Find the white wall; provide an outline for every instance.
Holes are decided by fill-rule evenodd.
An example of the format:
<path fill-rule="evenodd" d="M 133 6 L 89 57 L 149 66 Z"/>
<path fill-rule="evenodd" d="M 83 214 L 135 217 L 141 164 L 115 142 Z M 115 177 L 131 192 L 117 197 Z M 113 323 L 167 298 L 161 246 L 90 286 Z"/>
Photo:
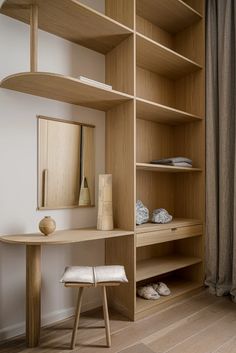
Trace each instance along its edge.
<path fill-rule="evenodd" d="M 39 220 L 46 215 L 51 215 L 56 221 L 58 229 L 63 229 L 96 225 L 97 208 L 47 211 L 37 211 L 37 136 L 36 115 L 43 115 L 96 124 L 96 175 L 104 172 L 105 113 L 98 111 L 6 90 L 0 88 L 0 234 L 36 232 Z M 65 266 L 69 264 L 101 264 L 104 260 L 104 242 L 90 242 L 79 245 L 45 246 L 42 250 L 42 320 L 43 324 L 52 322 L 67 317 L 73 313 L 74 299 L 74 291 L 65 288 L 58 282 Z M 24 332 L 25 326 L 25 246 L 9 245 L 0 243 L 0 340 Z M 82 74 L 104 82 L 104 56 L 56 37 L 47 33 L 39 31 L 39 70 L 71 75 L 75 77 Z M 29 71 L 29 26 L 0 15 L 0 79 L 15 72 Z M 100 300 L 95 291 L 89 291 L 84 302 L 84 309 L 99 305 Z M 85 0 L 83 2 L 94 6 L 104 12 L 104 1 Z"/>

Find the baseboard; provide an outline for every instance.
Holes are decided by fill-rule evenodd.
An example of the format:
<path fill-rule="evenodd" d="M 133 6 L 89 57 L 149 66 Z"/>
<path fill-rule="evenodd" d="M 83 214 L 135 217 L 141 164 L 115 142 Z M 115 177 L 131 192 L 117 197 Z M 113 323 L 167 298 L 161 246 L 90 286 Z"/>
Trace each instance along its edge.
<path fill-rule="evenodd" d="M 52 312 L 43 316 L 41 322 L 42 320 L 42 327 L 50 325 L 62 320 L 66 319 L 74 315 L 75 310 L 75 306 L 70 308 L 64 309 Z M 25 333 L 25 322 L 21 322 L 16 324 L 5 327 L 1 329 L 0 330 L 0 341 L 3 341 L 20 335 L 24 335 Z M 94 309 L 101 306 L 101 300 L 95 300 L 97 301 L 92 301 L 84 304 L 81 311 L 84 312 Z"/>

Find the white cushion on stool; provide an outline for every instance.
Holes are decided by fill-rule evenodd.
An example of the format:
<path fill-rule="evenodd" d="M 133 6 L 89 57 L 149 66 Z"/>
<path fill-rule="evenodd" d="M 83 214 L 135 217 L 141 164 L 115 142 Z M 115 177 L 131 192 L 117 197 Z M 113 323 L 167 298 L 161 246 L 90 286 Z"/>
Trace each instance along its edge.
<path fill-rule="evenodd" d="M 85 283 L 89 283 L 93 284 L 94 282 L 94 278 L 93 267 L 87 266 L 67 266 L 61 279 L 60 282 L 64 283 L 69 282 L 74 283 L 72 282 Z"/>
<path fill-rule="evenodd" d="M 117 282 L 119 283 L 124 282 L 128 282 L 125 272 L 124 266 L 113 265 L 111 266 L 98 266 L 94 267 L 82 266 L 70 266 L 66 267 L 65 271 L 62 278 L 59 282 L 66 283 L 89 283 L 94 284 L 108 282 Z"/>
<path fill-rule="evenodd" d="M 112 282 L 128 282 L 125 271 L 124 266 L 114 265 L 110 266 L 98 266 L 94 267 L 95 283 Z"/>

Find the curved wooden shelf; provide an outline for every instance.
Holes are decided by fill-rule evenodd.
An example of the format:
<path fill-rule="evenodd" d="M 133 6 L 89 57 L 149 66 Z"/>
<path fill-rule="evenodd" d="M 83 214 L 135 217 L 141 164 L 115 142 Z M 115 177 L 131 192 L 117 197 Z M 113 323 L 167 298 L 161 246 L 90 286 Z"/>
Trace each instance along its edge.
<path fill-rule="evenodd" d="M 31 73 L 27 72 L 12 75 L 5 78 L 1 83 L 0 87 L 20 92 L 73 104 L 80 105 L 99 110 L 106 111 L 115 106 L 133 98 L 133 97 L 123 93 L 112 90 L 105 89 L 86 84 L 77 79 L 62 75 L 43 72 L 39 72 Z"/>
<path fill-rule="evenodd" d="M 75 0 L 34 0 L 33 3 L 39 5 L 39 28 L 43 30 L 68 40 L 104 54 L 110 51 L 130 35 L 133 31 L 125 26 L 102 14 L 82 4 Z M 32 4 L 32 0 L 6 0 L 3 4 L 0 12 L 5 15 L 26 23 L 29 24 L 30 20 L 30 13 L 28 7 Z"/>
<path fill-rule="evenodd" d="M 49 236 L 45 236 L 40 233 L 27 234 L 7 235 L 0 236 L 0 242 L 25 245 L 39 245 L 62 244 L 77 243 L 86 241 L 104 239 L 116 237 L 129 235 L 133 235 L 133 232 L 119 229 L 115 229 L 111 231 L 100 231 L 94 228 L 84 228 L 82 229 L 73 229 L 57 231 Z"/>
<path fill-rule="evenodd" d="M 202 121 L 202 118 L 193 114 L 188 113 L 174 108 L 140 98 L 136 98 L 137 113 L 137 117 L 144 120 L 148 120 L 156 122 L 165 123 L 172 125 L 177 125 L 183 123 L 198 121 Z"/>
<path fill-rule="evenodd" d="M 151 164 L 147 163 L 136 163 L 136 169 L 138 170 L 142 170 L 158 172 L 170 172 L 174 173 L 183 172 L 199 172 L 203 171 L 199 168 L 180 167 L 164 165 Z"/>
<path fill-rule="evenodd" d="M 192 8 L 183 1 L 181 0 L 154 0 L 156 1 L 148 0 L 137 0 L 137 14 L 143 17 L 149 21 L 157 25 L 163 29 L 171 33 L 176 33 L 182 30 L 191 25 L 202 18 L 201 14 Z"/>
<path fill-rule="evenodd" d="M 136 34 L 137 42 L 137 65 L 140 67 L 159 74 L 167 77 L 171 79 L 177 79 L 188 74 L 197 70 L 202 69 L 202 66 L 191 60 L 183 56 L 145 36 L 139 33 Z"/>

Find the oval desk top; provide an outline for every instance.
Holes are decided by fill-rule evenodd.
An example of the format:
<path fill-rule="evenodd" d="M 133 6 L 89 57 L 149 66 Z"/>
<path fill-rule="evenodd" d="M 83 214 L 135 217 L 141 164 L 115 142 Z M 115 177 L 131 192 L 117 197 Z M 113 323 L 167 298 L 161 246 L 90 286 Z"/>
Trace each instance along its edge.
<path fill-rule="evenodd" d="M 48 236 L 44 236 L 44 235 L 40 233 L 5 235 L 0 236 L 0 241 L 6 243 L 17 244 L 32 245 L 55 244 L 60 244 L 77 243 L 92 240 L 96 240 L 117 237 L 129 235 L 133 235 L 135 233 L 131 231 L 120 230 L 122 229 L 116 229 L 109 231 L 98 230 L 95 228 L 81 228 L 83 229 L 78 229 L 60 230 L 55 232 Z"/>

